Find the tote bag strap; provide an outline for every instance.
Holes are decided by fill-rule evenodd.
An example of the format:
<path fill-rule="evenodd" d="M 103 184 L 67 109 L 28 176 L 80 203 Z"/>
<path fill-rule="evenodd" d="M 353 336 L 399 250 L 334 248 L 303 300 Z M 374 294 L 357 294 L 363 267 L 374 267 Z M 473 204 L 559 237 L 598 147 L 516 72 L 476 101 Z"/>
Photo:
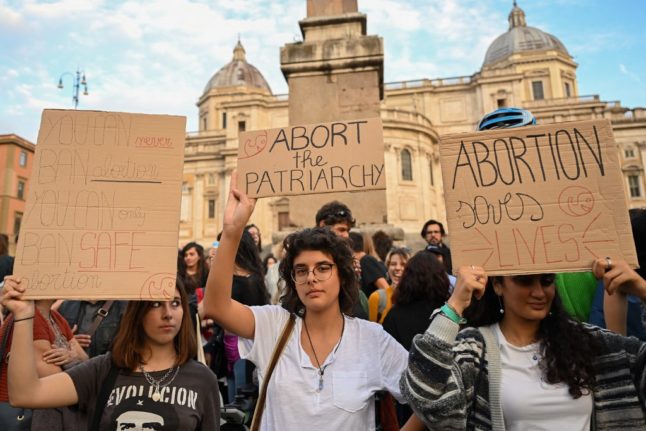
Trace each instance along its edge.
<path fill-rule="evenodd" d="M 294 327 L 295 321 L 295 315 L 292 313 L 289 318 L 284 327 L 281 335 L 275 347 L 265 375 L 256 405 L 251 426 L 250 431 L 259 431 L 261 420 L 265 405 L 267 388 L 275 367 Z"/>

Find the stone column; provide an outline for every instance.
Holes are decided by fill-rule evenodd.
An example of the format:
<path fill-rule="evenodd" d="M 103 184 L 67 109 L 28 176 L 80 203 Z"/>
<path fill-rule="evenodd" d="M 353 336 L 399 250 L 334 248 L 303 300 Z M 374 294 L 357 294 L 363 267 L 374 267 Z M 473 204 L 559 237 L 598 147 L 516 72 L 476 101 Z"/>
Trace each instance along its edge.
<path fill-rule="evenodd" d="M 299 22 L 304 41 L 287 44 L 281 48 L 281 69 L 289 85 L 289 124 L 293 125 L 377 117 L 380 115 L 380 102 L 383 97 L 383 41 L 379 36 L 366 36 L 366 15 L 358 12 L 356 0 L 307 0 L 307 17 Z M 343 202 L 350 207 L 358 223 L 384 223 L 387 219 L 385 190 L 353 193 L 336 193 L 295 197 L 290 197 L 290 219 L 299 226 L 313 226 L 315 213 L 322 204 L 335 199 Z"/>

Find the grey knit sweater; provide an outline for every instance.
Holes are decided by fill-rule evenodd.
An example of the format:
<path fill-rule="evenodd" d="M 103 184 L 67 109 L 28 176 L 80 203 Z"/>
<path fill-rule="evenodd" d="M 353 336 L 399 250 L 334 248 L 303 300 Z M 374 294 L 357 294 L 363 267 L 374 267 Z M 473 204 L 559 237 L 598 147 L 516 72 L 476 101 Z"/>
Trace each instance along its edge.
<path fill-rule="evenodd" d="M 415 337 L 410 353 L 409 365 L 400 382 L 402 393 L 417 415 L 432 430 L 486 430 L 501 431 L 505 429 L 500 397 L 501 362 L 499 348 L 494 334 L 489 327 L 459 329 L 458 325 L 439 313 L 433 320 L 425 333 Z M 593 335 L 601 339 L 604 350 L 594 361 L 596 372 L 596 384 L 593 392 L 594 410 L 592 421 L 594 430 L 646 430 L 646 344 L 633 337 L 628 338 L 591 326 L 587 326 Z"/>

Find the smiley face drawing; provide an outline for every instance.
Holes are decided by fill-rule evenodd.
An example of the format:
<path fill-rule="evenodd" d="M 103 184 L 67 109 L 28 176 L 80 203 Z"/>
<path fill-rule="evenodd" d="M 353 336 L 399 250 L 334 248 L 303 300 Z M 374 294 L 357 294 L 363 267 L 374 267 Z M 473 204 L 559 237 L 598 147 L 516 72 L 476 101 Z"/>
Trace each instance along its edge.
<path fill-rule="evenodd" d="M 587 215 L 593 210 L 595 202 L 594 196 L 590 190 L 584 187 L 578 186 L 570 186 L 563 189 L 559 196 L 559 201 L 558 199 L 560 210 L 567 215 L 574 217 L 581 217 Z"/>

